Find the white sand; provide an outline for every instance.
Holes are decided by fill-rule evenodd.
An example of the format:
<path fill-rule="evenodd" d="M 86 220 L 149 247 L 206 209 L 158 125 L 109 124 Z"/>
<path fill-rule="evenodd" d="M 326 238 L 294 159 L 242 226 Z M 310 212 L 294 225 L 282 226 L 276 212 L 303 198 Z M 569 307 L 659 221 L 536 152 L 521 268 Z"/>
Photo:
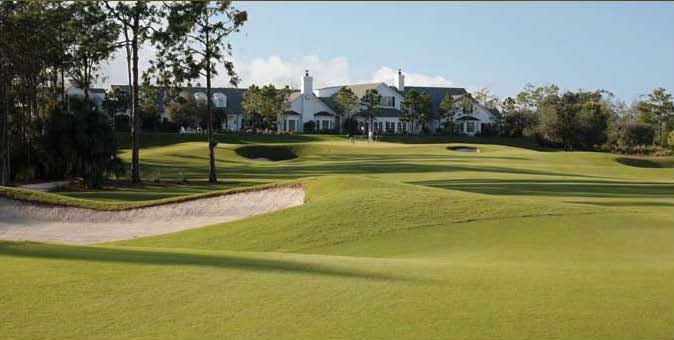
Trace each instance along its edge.
<path fill-rule="evenodd" d="M 38 191 L 47 192 L 52 190 L 56 188 L 70 183 L 70 181 L 56 181 L 52 182 L 45 182 L 32 184 L 20 185 L 19 188 L 24 189 Z"/>
<path fill-rule="evenodd" d="M 236 220 L 259 214 L 275 211 L 304 204 L 304 190 L 299 187 L 292 188 L 288 187 L 240 193 L 144 208 L 121 211 L 98 211 L 80 208 L 41 205 L 0 198 L 0 240 L 21 240 L 75 244 L 88 244 L 128 239 L 174 232 L 208 225 Z"/>

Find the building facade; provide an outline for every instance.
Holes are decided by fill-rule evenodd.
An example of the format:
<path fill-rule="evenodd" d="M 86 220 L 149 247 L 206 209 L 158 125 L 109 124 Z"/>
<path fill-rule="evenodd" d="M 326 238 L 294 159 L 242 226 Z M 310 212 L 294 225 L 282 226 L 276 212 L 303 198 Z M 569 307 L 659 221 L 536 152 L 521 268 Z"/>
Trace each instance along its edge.
<path fill-rule="evenodd" d="M 342 132 L 345 119 L 353 117 L 358 123 L 359 130 L 365 132 L 371 129 L 378 134 L 415 134 L 424 130 L 434 132 L 446 126 L 446 120 L 441 113 L 440 104 L 445 96 L 452 96 L 457 108 L 453 117 L 453 124 L 455 131 L 467 135 L 479 135 L 487 125 L 496 125 L 500 117 L 499 111 L 492 109 L 488 109 L 470 97 L 464 88 L 406 86 L 404 74 L 399 69 L 395 77 L 393 87 L 384 83 L 348 84 L 314 89 L 313 79 L 308 70 L 301 77 L 299 90 L 291 92 L 288 98 L 288 110 L 279 113 L 276 128 L 278 132 L 304 132 L 308 122 L 313 121 L 315 131 L 330 132 Z M 212 99 L 215 107 L 223 117 L 221 129 L 228 131 L 243 131 L 249 126 L 242 106 L 243 96 L 246 90 L 242 88 L 212 88 Z M 335 99 L 338 92 L 342 87 L 348 87 L 360 100 L 370 90 L 376 90 L 381 97 L 376 116 L 370 125 L 362 106 L 355 112 L 340 113 L 337 109 Z M 430 119 L 423 126 L 406 121 L 404 117 L 405 108 L 403 104 L 405 96 L 410 91 L 428 94 L 431 100 Z M 196 100 L 206 100 L 206 87 L 190 87 L 182 90 L 181 94 L 194 96 Z M 157 105 L 161 116 L 165 117 L 164 104 L 165 92 L 161 90 Z M 128 93 L 128 85 L 112 85 L 113 89 L 117 88 Z M 472 104 L 467 109 L 464 104 L 467 97 Z M 104 95 L 97 92 L 97 96 Z"/>
<path fill-rule="evenodd" d="M 313 120 L 318 130 L 340 131 L 343 121 L 349 117 L 354 117 L 358 122 L 360 131 L 367 131 L 371 129 L 380 134 L 415 134 L 420 132 L 424 129 L 428 131 L 435 131 L 445 126 L 447 122 L 441 113 L 440 104 L 445 96 L 451 96 L 455 102 L 456 109 L 453 119 L 453 125 L 457 132 L 468 135 L 480 134 L 487 125 L 496 125 L 501 115 L 498 111 L 484 107 L 477 101 L 470 99 L 471 104 L 468 109 L 460 107 L 468 93 L 464 88 L 446 87 L 431 87 L 405 86 L 405 75 L 399 69 L 394 80 L 395 86 L 390 86 L 385 83 L 349 84 L 313 89 L 313 79 L 306 70 L 301 80 L 301 92 L 290 95 L 291 110 L 282 115 L 279 131 L 290 132 L 297 131 L 302 132 L 304 123 Z M 381 97 L 376 116 L 371 125 L 366 117 L 362 107 L 357 112 L 345 113 L 339 113 L 335 104 L 335 96 L 342 87 L 348 87 L 360 100 L 368 90 L 376 90 Z M 431 119 L 422 126 L 404 120 L 404 99 L 406 94 L 411 91 L 428 94 L 431 99 Z"/>

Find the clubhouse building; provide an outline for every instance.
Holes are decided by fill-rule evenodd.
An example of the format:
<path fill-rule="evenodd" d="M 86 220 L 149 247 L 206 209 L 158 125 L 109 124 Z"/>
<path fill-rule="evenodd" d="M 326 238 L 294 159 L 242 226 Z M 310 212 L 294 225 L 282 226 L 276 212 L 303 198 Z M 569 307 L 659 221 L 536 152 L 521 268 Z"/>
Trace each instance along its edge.
<path fill-rule="evenodd" d="M 413 134 L 421 132 L 423 127 L 410 124 L 404 118 L 402 103 L 408 91 L 425 92 L 430 96 L 432 104 L 431 119 L 423 126 L 427 130 L 433 132 L 444 126 L 446 122 L 440 113 L 440 104 L 445 96 L 451 96 L 455 101 L 454 127 L 457 131 L 466 135 L 480 134 L 487 126 L 496 124 L 500 115 L 497 110 L 487 108 L 471 98 L 472 105 L 467 108 L 463 107 L 464 97 L 469 93 L 463 88 L 406 86 L 404 73 L 400 70 L 396 73 L 393 87 L 384 83 L 349 84 L 313 89 L 313 78 L 307 69 L 301 78 L 301 88 L 292 92 L 289 96 L 289 111 L 279 113 L 277 128 L 278 132 L 304 132 L 305 123 L 312 121 L 315 123 L 315 130 L 325 132 L 341 132 L 344 120 L 350 117 L 357 119 L 360 131 L 368 131 L 370 127 L 362 107 L 356 112 L 340 114 L 336 107 L 335 97 L 340 88 L 345 87 L 350 88 L 358 98 L 362 98 L 368 90 L 376 90 L 382 98 L 372 128 L 378 134 Z M 214 107 L 224 113 L 225 118 L 222 123 L 222 129 L 230 131 L 244 131 L 249 126 L 241 104 L 246 88 L 212 88 Z M 206 89 L 201 87 L 190 87 L 183 90 L 198 100 L 206 100 Z M 123 90 L 128 92 L 128 86 L 120 85 L 112 85 Z M 162 97 L 158 104 L 159 110 L 163 117 Z"/>

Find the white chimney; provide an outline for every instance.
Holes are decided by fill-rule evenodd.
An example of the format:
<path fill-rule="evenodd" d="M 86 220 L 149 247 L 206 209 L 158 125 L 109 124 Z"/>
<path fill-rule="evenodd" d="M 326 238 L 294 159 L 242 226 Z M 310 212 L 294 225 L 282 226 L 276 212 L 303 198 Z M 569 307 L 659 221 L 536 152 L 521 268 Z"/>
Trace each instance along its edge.
<path fill-rule="evenodd" d="M 305 73 L 301 81 L 301 93 L 304 94 L 308 94 L 312 93 L 313 89 L 313 78 L 309 75 L 309 71 L 305 69 Z"/>
<path fill-rule="evenodd" d="M 401 69 L 398 69 L 395 78 L 395 83 L 398 91 L 402 93 L 403 91 L 404 93 L 405 85 L 405 77 L 402 73 Z"/>

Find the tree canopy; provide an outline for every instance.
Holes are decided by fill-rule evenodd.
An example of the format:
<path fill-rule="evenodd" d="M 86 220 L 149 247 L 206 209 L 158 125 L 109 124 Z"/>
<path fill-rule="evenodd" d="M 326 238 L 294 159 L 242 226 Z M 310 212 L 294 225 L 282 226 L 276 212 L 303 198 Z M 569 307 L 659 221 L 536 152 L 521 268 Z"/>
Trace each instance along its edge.
<path fill-rule="evenodd" d="M 243 109 L 246 115 L 247 119 L 258 124 L 262 127 L 268 128 L 277 122 L 279 115 L 287 111 L 290 105 L 289 100 L 289 95 L 291 91 L 288 87 L 278 89 L 273 85 L 269 84 L 261 87 L 252 84 L 244 94 L 242 103 Z"/>

